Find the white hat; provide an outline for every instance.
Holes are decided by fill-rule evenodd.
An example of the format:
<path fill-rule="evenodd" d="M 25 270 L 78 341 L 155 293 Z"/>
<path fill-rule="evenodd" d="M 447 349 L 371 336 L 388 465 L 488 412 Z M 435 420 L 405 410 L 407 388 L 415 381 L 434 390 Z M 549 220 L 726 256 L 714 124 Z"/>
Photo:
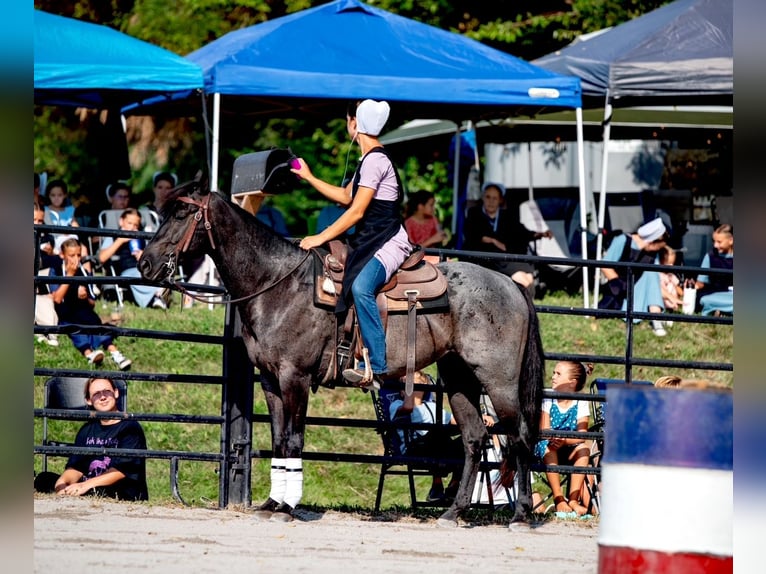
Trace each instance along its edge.
<path fill-rule="evenodd" d="M 641 239 L 648 242 L 651 242 L 661 238 L 666 232 L 666 228 L 661 218 L 657 218 L 647 223 L 638 228 L 637 232 Z"/>
<path fill-rule="evenodd" d="M 372 136 L 378 136 L 382 130 L 389 116 L 390 108 L 388 103 L 384 101 L 377 102 L 370 99 L 366 99 L 360 103 L 356 110 L 357 130 L 358 133 L 366 134 Z"/>
<path fill-rule="evenodd" d="M 504 185 L 499 183 L 493 182 L 485 182 L 482 188 L 482 194 L 490 187 L 496 187 L 500 192 L 503 199 L 506 193 L 506 189 Z"/>

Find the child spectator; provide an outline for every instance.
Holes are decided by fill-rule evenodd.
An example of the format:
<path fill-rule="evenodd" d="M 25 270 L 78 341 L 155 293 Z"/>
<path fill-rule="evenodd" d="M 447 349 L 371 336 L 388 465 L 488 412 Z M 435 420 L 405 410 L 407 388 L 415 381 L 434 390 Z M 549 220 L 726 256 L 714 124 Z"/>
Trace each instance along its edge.
<path fill-rule="evenodd" d="M 132 191 L 129 185 L 122 181 L 116 181 L 116 182 L 109 184 L 106 189 L 106 196 L 110 205 L 109 209 L 118 210 L 124 210 L 129 207 Z"/>
<path fill-rule="evenodd" d="M 676 311 L 680 310 L 683 304 L 683 288 L 679 278 L 674 272 L 659 272 L 663 300 L 666 310 Z M 675 250 L 669 246 L 666 245 L 659 250 L 658 255 L 660 264 L 670 266 L 675 265 L 676 256 Z M 672 323 L 666 320 L 665 325 L 669 325 Z"/>
<path fill-rule="evenodd" d="M 43 326 L 56 326 L 58 322 L 55 306 L 47 284 L 37 284 L 35 298 L 35 314 L 34 323 Z M 40 249 L 37 275 L 49 275 L 51 267 L 57 264 L 61 259 L 53 254 L 53 247 L 54 241 L 51 235 L 46 233 L 39 236 Z M 55 347 L 59 346 L 58 335 L 52 334 L 37 334 L 37 341 Z M 33 210 L 33 224 L 44 224 L 44 210 L 36 203 Z"/>
<path fill-rule="evenodd" d="M 435 216 L 435 201 L 434 194 L 423 189 L 410 195 L 407 207 L 407 217 L 403 223 L 411 242 L 424 248 L 441 245 L 447 238 Z M 431 262 L 438 263 L 439 258 L 435 256 L 426 256 Z"/>
<path fill-rule="evenodd" d="M 115 271 L 119 276 L 141 278 L 140 272 L 137 267 L 137 263 L 143 251 L 143 240 L 124 237 L 106 237 L 98 254 L 99 261 L 103 264 L 108 262 L 116 256 L 114 264 Z M 145 285 L 129 285 L 136 304 L 143 308 L 151 306 L 155 308 L 167 309 L 167 305 L 162 296 L 164 289 Z M 134 208 L 127 208 L 122 213 L 119 219 L 119 229 L 125 231 L 138 231 L 141 226 L 141 214 Z"/>
<path fill-rule="evenodd" d="M 49 203 L 45 208 L 44 222 L 49 225 L 53 225 L 67 227 L 80 227 L 75 218 L 75 209 L 68 197 L 68 188 L 66 183 L 60 179 L 55 179 L 48 182 L 46 189 L 46 193 Z M 78 236 L 71 234 L 56 234 L 55 237 L 54 253 L 59 253 L 62 242 L 68 238 Z"/>
<path fill-rule="evenodd" d="M 60 476 L 50 472 L 42 472 L 35 477 L 35 489 L 39 492 L 54 492 L 63 496 L 80 496 L 88 494 L 104 496 L 131 501 L 148 500 L 148 493 L 144 458 L 106 455 L 81 454 L 69 456 L 65 470 Z M 144 432 L 139 422 L 118 416 L 113 419 L 90 420 L 81 427 L 76 437 L 74 447 L 96 447 L 145 450 L 147 446 Z M 119 390 L 111 379 L 93 376 L 86 383 L 84 392 L 87 405 L 99 413 L 116 412 Z"/>
<path fill-rule="evenodd" d="M 429 457 L 464 460 L 464 452 L 460 436 L 452 437 L 445 433 L 431 432 L 426 429 L 409 430 L 409 440 L 405 440 L 404 430 L 398 430 L 402 453 L 410 456 Z M 436 404 L 433 393 L 415 389 L 408 398 L 402 389 L 399 399 L 391 401 L 389 408 L 390 421 L 402 416 L 409 416 L 411 423 L 427 423 L 434 424 L 436 420 Z M 457 491 L 462 470 L 462 463 L 453 472 L 451 480 L 445 491 L 441 474 L 433 474 L 432 485 L 427 498 L 429 502 L 453 498 Z M 432 378 L 418 370 L 415 374 L 415 384 L 433 384 Z M 442 425 L 457 425 L 454 415 L 444 408 L 442 414 Z"/>
<path fill-rule="evenodd" d="M 51 285 L 50 287 L 60 325 L 72 324 L 77 325 L 101 325 L 102 321 L 94 310 L 96 296 L 90 285 L 65 283 Z M 80 333 L 68 334 L 73 344 L 88 361 L 89 365 L 100 365 L 105 357 L 104 352 L 98 347 L 103 347 L 111 354 L 111 358 L 120 370 L 128 370 L 133 362 L 119 351 L 110 335 L 95 335 Z M 90 275 L 81 265 L 81 246 L 77 239 L 71 238 L 64 241 L 61 247 L 62 268 L 52 267 L 49 275 L 70 277 Z"/>
<path fill-rule="evenodd" d="M 589 402 L 584 400 L 552 399 L 543 399 L 540 430 L 555 430 L 587 432 L 589 424 Z M 545 465 L 566 465 L 570 463 L 577 467 L 584 467 L 588 465 L 590 454 L 589 440 L 576 438 L 552 438 L 539 441 L 535 447 L 535 454 Z M 571 513 L 580 516 L 586 514 L 588 508 L 583 505 L 585 474 L 571 474 L 568 500 L 563 494 L 560 476 L 557 472 L 546 472 L 551 489 L 556 511 L 567 516 Z M 584 388 L 586 379 L 593 371 L 593 365 L 572 361 L 560 361 L 555 365 L 552 377 L 552 390 L 564 393 L 580 392 Z"/>
<path fill-rule="evenodd" d="M 715 315 L 726 314 L 733 315 L 733 275 L 698 275 L 696 282 L 698 305 L 703 315 Z M 713 249 L 704 257 L 700 267 L 714 269 L 733 269 L 734 247 L 733 227 L 728 224 L 723 224 L 712 233 L 713 243 Z"/>

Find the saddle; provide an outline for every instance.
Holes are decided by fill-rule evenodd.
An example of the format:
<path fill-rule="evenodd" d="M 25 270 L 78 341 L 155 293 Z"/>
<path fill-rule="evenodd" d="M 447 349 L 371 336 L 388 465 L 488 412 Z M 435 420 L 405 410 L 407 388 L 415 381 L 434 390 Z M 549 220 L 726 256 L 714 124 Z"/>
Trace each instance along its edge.
<path fill-rule="evenodd" d="M 413 392 L 416 339 L 416 315 L 418 311 L 433 312 L 447 312 L 449 308 L 446 277 L 437 267 L 425 260 L 423 250 L 418 246 L 402 264 L 399 269 L 381 289 L 377 296 L 377 304 L 385 331 L 389 313 L 406 313 L 408 317 L 407 326 L 407 356 L 405 392 L 409 395 Z M 315 276 L 314 301 L 316 306 L 334 310 L 341 293 L 347 255 L 347 245 L 340 240 L 329 241 L 327 249 L 315 249 Z M 355 316 L 355 310 L 352 304 L 342 330 L 336 325 L 338 333 L 333 360 L 321 384 L 332 387 L 339 373 L 351 362 L 352 356 L 361 359 L 365 353 Z"/>
<path fill-rule="evenodd" d="M 447 295 L 447 280 L 443 273 L 434 265 L 424 259 L 424 251 L 418 247 L 402 264 L 399 269 L 381 289 L 378 295 L 378 307 L 388 313 L 407 312 L 409 293 L 415 291 L 417 310 L 446 310 L 449 306 Z M 334 309 L 341 293 L 347 255 L 347 245 L 340 241 L 334 240 L 328 243 L 328 251 L 316 250 L 315 267 L 315 283 L 314 298 L 316 306 Z"/>

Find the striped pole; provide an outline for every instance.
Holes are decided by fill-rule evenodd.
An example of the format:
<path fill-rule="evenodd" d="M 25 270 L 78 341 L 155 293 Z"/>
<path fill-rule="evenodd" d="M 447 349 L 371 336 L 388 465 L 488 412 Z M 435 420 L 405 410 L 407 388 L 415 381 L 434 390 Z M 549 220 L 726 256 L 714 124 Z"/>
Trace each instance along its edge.
<path fill-rule="evenodd" d="M 733 488 L 733 395 L 727 390 L 666 389 L 640 386 L 620 386 L 607 389 L 608 404 L 602 474 L 601 513 L 599 535 L 599 574 L 720 574 L 732 572 Z"/>

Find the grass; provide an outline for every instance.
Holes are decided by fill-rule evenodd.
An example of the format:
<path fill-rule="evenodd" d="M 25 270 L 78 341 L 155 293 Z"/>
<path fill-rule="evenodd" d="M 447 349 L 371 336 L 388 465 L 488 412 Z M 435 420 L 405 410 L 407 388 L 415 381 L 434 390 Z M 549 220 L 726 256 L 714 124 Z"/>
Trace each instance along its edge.
<path fill-rule="evenodd" d="M 305 461 L 303 506 L 368 511 L 374 503 L 379 473 L 378 465 Z M 676 323 L 665 338 L 656 338 L 647 324 L 637 325 L 634 334 L 635 356 L 731 363 L 733 355 L 733 330 L 731 326 L 686 324 Z M 136 337 L 117 338 L 118 347 L 134 361 L 133 368 L 137 372 L 209 375 L 221 375 L 222 352 L 219 346 L 175 341 L 157 341 Z M 539 314 L 545 352 L 624 356 L 625 328 L 623 321 L 552 314 Z M 208 415 L 220 415 L 221 389 L 216 385 L 130 381 L 128 402 L 129 411 L 137 413 L 170 413 Z M 217 335 L 223 333 L 224 309 L 218 305 L 212 310 L 200 305 L 188 310 L 181 309 L 177 297 L 168 311 L 141 309 L 127 303 L 123 312 L 123 325 L 133 328 L 199 333 Z M 220 428 L 216 425 L 143 422 L 150 449 L 216 452 L 220 450 Z M 338 452 L 382 454 L 382 442 L 374 430 L 330 427 L 309 427 L 306 432 L 305 450 L 311 452 Z M 368 394 L 347 388 L 323 389 L 310 396 L 308 416 L 376 419 Z M 181 461 L 179 476 L 180 491 L 186 502 L 196 506 L 218 506 L 218 476 L 216 463 Z M 35 367 L 78 369 L 88 366 L 66 336 L 60 336 L 61 345 L 57 349 L 35 342 Z M 147 470 L 150 498 L 154 503 L 172 504 L 167 460 L 147 460 Z M 387 477 L 382 502 L 383 510 L 409 512 L 409 497 L 406 477 Z M 269 495 L 269 460 L 254 459 L 252 473 L 252 500 L 257 504 Z M 722 371 L 697 371 L 678 369 L 673 372 L 689 378 L 704 378 L 732 386 L 734 373 Z M 80 421 L 49 421 L 49 435 L 61 440 L 73 440 Z M 267 424 L 254 424 L 253 449 L 271 449 L 270 429 Z M 552 293 L 540 304 L 579 308 L 582 299 L 561 293 Z M 624 378 L 624 366 L 598 364 L 592 377 Z M 633 379 L 655 380 L 668 370 L 654 367 L 634 367 Z M 43 407 L 44 377 L 34 377 L 34 407 Z M 267 410 L 261 389 L 256 384 L 254 412 L 266 415 Z M 34 419 L 34 444 L 40 444 L 42 439 L 41 419 Z M 49 468 L 60 473 L 66 458 L 49 458 Z M 428 478 L 417 478 L 418 492 L 428 489 Z M 97 308 L 106 321 L 109 315 L 110 305 Z M 34 461 L 35 472 L 41 470 L 42 456 L 36 455 Z M 549 360 L 546 366 L 549 375 L 554 363 Z M 106 359 L 105 368 L 113 368 Z"/>

